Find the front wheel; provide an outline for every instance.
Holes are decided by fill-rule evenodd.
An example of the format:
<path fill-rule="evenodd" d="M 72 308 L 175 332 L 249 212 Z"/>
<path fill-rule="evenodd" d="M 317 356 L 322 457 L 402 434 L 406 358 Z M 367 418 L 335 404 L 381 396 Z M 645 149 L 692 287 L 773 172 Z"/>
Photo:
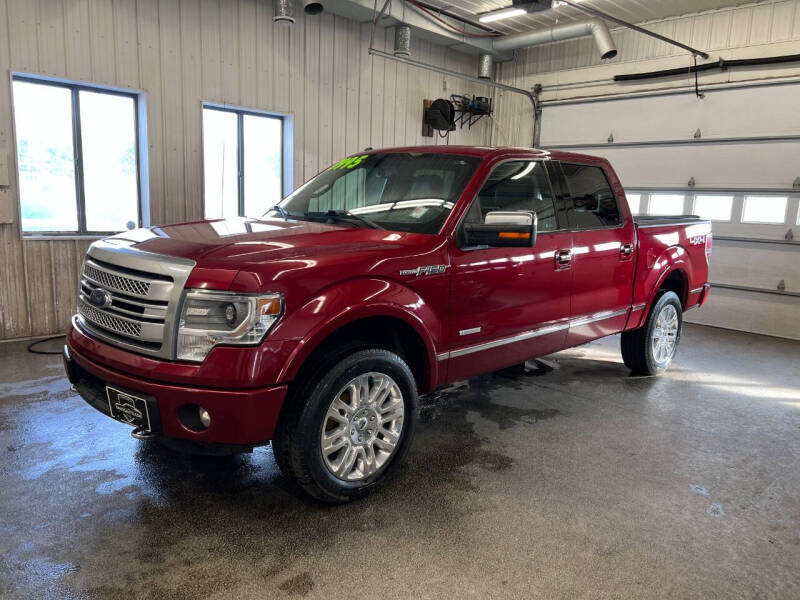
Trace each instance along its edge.
<path fill-rule="evenodd" d="M 407 364 L 397 354 L 381 349 L 368 349 L 351 354 L 317 372 L 316 377 L 307 383 L 294 398 L 293 414 L 284 419 L 277 434 L 276 445 L 281 447 L 283 456 L 278 464 L 311 495 L 326 502 L 345 502 L 359 496 L 388 478 L 404 461 L 411 443 L 418 412 L 418 401 L 415 381 Z"/>
<path fill-rule="evenodd" d="M 634 373 L 644 375 L 657 375 L 663 372 L 673 360 L 679 344 L 682 328 L 682 306 L 679 298 L 674 292 L 668 291 L 659 296 L 653 306 L 643 327 L 636 330 L 623 332 L 621 340 L 621 346 L 624 363 Z"/>

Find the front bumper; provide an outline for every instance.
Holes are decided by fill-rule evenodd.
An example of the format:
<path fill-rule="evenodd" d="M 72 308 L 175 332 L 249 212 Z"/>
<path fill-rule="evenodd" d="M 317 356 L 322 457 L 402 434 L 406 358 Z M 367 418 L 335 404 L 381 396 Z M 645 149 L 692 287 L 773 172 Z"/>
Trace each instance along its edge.
<path fill-rule="evenodd" d="M 166 437 L 204 443 L 249 446 L 264 444 L 272 439 L 287 389 L 285 385 L 251 389 L 226 389 L 197 387 L 156 382 L 130 376 L 108 368 L 85 356 L 73 347 L 65 346 L 63 354 L 64 366 L 69 379 L 87 403 L 110 417 L 110 411 L 104 387 L 109 384 L 146 399 L 152 415 L 158 415 L 150 421 L 152 433 Z M 179 417 L 179 409 L 186 404 L 195 404 L 204 408 L 211 414 L 211 425 L 203 431 L 194 431 L 184 426 Z"/>

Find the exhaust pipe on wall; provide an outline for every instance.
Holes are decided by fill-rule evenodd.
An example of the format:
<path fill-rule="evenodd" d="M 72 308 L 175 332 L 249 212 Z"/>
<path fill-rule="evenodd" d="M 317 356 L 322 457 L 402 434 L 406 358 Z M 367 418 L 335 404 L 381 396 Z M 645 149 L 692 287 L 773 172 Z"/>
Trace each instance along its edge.
<path fill-rule="evenodd" d="M 492 79 L 494 72 L 494 57 L 490 54 L 481 54 L 479 58 L 478 69 L 478 78 L 488 80 Z"/>
<path fill-rule="evenodd" d="M 295 20 L 293 14 L 294 0 L 275 0 L 274 5 L 274 11 L 273 22 L 276 24 L 293 26 Z"/>
<path fill-rule="evenodd" d="M 393 56 L 410 57 L 411 53 L 411 29 L 408 25 L 403 24 L 396 26 L 395 30 Z"/>
<path fill-rule="evenodd" d="M 605 22 L 598 18 L 594 18 L 586 21 L 555 26 L 551 28 L 534 30 L 503 36 L 492 40 L 492 48 L 497 51 L 508 51 L 546 43 L 582 37 L 588 35 L 592 35 L 603 60 L 613 58 L 617 55 L 617 49 Z"/>
<path fill-rule="evenodd" d="M 306 14 L 311 15 L 316 15 L 321 14 L 324 10 L 324 4 L 323 0 L 304 0 L 303 4 L 304 8 L 303 9 Z"/>

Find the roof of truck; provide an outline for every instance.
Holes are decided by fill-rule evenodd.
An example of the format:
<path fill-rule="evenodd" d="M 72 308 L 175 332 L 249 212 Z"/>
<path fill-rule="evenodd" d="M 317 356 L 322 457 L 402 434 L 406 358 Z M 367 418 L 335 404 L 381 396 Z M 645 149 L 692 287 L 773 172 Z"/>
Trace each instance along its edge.
<path fill-rule="evenodd" d="M 424 145 L 418 146 L 396 147 L 369 149 L 363 151 L 370 154 L 396 152 L 413 153 L 455 154 L 459 155 L 474 156 L 482 158 L 492 158 L 500 156 L 517 156 L 521 154 L 533 156 L 540 158 L 547 157 L 557 160 L 579 160 L 604 161 L 604 159 L 593 156 L 580 154 L 521 147 L 501 147 L 454 145 Z"/>

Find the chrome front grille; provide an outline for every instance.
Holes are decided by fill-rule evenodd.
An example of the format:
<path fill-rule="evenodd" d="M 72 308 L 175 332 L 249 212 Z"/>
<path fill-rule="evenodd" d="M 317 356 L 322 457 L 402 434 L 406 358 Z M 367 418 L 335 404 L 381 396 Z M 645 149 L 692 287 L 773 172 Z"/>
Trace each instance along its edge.
<path fill-rule="evenodd" d="M 129 243 L 120 243 L 111 238 L 94 243 L 89 249 L 80 278 L 76 322 L 85 333 L 111 344 L 142 353 L 174 359 L 174 335 L 177 311 L 184 285 L 194 265 L 194 261 L 135 251 Z"/>
<path fill-rule="evenodd" d="M 119 275 L 94 267 L 91 263 L 84 266 L 84 276 L 88 279 L 102 286 L 137 296 L 147 297 L 150 286 L 150 282 L 137 278 L 133 278 Z"/>
<path fill-rule="evenodd" d="M 130 337 L 137 338 L 141 337 L 142 323 L 131 320 L 124 319 L 96 309 L 80 299 L 78 306 L 78 313 L 92 323 L 119 334 Z"/>

